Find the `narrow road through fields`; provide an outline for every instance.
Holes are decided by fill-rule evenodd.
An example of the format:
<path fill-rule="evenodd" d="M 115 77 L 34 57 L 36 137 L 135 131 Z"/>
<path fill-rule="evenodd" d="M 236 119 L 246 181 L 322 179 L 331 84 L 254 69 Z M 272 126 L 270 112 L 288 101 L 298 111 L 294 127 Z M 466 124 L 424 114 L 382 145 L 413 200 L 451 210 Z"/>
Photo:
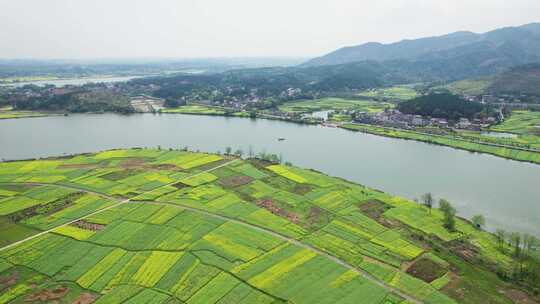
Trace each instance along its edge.
<path fill-rule="evenodd" d="M 17 183 L 10 182 L 12 183 L 0 183 L 5 185 L 14 184 L 39 185 L 43 186 L 50 185 L 73 190 L 82 191 L 87 193 L 94 194 L 107 199 L 119 202 L 110 206 L 103 208 L 91 213 L 47 230 L 41 232 L 33 235 L 24 239 L 5 246 L 0 248 L 0 252 L 30 240 L 51 232 L 56 229 L 60 227 L 68 225 L 92 216 L 113 208 L 131 201 L 130 199 L 120 200 L 118 198 L 101 193 L 93 191 L 70 185 L 63 185 L 48 183 L 29 183 L 25 182 Z M 234 162 L 238 161 L 238 158 L 220 165 L 185 177 L 186 178 L 196 177 L 197 176 L 217 169 L 228 165 Z M 162 186 L 166 186 L 174 184 L 178 182 L 177 180 Z M 152 190 L 141 193 L 141 195 L 152 191 Z"/>
<path fill-rule="evenodd" d="M 386 282 L 375 277 L 363 270 L 354 266 L 339 258 L 312 246 L 295 239 L 260 226 L 253 224 L 234 218 L 217 214 L 204 210 L 180 204 L 151 201 L 132 201 L 129 199 L 119 201 L 118 198 L 101 193 L 92 191 L 69 185 L 61 185 L 45 183 L 26 183 L 0 183 L 1 184 L 19 184 L 42 185 L 51 185 L 84 192 L 97 195 L 111 200 L 118 201 L 118 203 L 96 211 L 92 213 L 39 233 L 1 248 L 0 252 L 50 232 L 60 227 L 74 223 L 126 203 L 137 204 L 149 204 L 173 206 L 215 218 L 220 219 L 249 227 L 252 229 L 268 234 L 280 239 L 309 250 L 317 254 L 325 257 L 340 265 L 356 272 L 372 282 L 388 291 L 398 295 L 413 303 L 421 304 L 423 302 L 403 292 L 398 289 L 387 284 Z M 228 165 L 236 161 L 236 159 L 187 177 L 194 177 L 201 174 L 209 172 Z M 178 182 L 175 181 L 166 185 L 171 185 Z M 141 194 L 150 192 L 148 191 Z"/>

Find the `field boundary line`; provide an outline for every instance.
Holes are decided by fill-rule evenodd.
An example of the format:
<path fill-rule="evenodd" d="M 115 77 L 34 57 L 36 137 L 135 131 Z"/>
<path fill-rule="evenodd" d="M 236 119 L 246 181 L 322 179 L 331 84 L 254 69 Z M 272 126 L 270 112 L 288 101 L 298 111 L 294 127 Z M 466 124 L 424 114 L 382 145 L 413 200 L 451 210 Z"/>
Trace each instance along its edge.
<path fill-rule="evenodd" d="M 8 249 L 51 232 L 58 228 L 63 227 L 84 219 L 119 206 L 123 204 L 129 203 L 132 199 L 125 199 L 112 205 L 95 211 L 91 213 L 75 219 L 65 223 L 30 236 L 26 238 L 5 246 L 0 248 L 0 252 L 4 251 Z M 91 191 L 74 186 L 51 183 L 36 183 L 14 182 L 8 182 L 6 183 L 0 183 L 1 184 L 19 184 L 42 185 L 50 185 L 70 189 L 76 190 L 83 191 L 87 193 L 94 194 L 99 196 L 110 200 L 114 200 L 118 201 L 119 199 L 115 197 L 95 191 Z M 197 173 L 184 177 L 185 178 L 191 178 L 221 168 L 237 161 L 239 159 L 234 159 L 220 165 Z M 167 186 L 172 185 L 179 182 L 177 180 L 162 186 Z M 153 191 L 151 190 L 140 193 L 140 195 Z"/>
<path fill-rule="evenodd" d="M 239 224 L 273 236 L 287 242 L 309 250 L 321 256 L 324 256 L 337 264 L 354 271 L 363 277 L 389 292 L 394 293 L 416 304 L 421 304 L 425 303 L 407 294 L 379 279 L 362 269 L 352 265 L 341 259 L 311 245 L 304 243 L 299 240 L 293 238 L 257 225 L 246 222 L 241 220 L 218 214 L 205 210 L 196 208 L 189 206 L 180 204 L 152 201 L 131 201 L 131 199 L 125 199 L 115 204 L 96 211 L 92 213 L 55 227 L 6 246 L 0 248 L 0 252 L 30 240 L 51 232 L 56 229 L 78 221 L 129 202 L 133 204 L 149 204 L 173 206 L 201 214 Z M 79 188 L 75 186 L 44 183 L 32 183 L 17 182 L 13 183 L 0 183 L 1 184 L 23 184 L 50 185 L 83 191 L 89 193 L 98 195 L 111 200 L 119 200 L 118 198 L 101 193 Z M 226 166 L 239 160 L 238 158 L 214 167 L 183 178 L 194 177 Z M 162 186 L 166 186 L 174 184 L 179 181 L 175 181 Z M 140 193 L 143 194 L 153 190 Z"/>

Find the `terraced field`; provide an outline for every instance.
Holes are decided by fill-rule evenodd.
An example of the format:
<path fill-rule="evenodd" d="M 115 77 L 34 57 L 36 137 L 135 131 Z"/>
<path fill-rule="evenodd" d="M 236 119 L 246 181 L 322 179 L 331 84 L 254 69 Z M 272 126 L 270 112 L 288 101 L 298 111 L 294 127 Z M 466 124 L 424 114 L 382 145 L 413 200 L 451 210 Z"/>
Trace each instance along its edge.
<path fill-rule="evenodd" d="M 0 303 L 228 303 L 471 303 L 466 295 L 453 292 L 465 282 L 467 288 L 495 303 L 512 303 L 500 290 L 507 287 L 489 271 L 470 264 L 461 257 L 480 258 L 487 264 L 511 269 L 511 260 L 498 247 L 494 236 L 476 229 L 466 222 L 458 219 L 458 231 L 449 234 L 442 226 L 442 215 L 437 209 L 431 212 L 416 203 L 310 170 L 270 163 L 256 159 L 244 160 L 222 155 L 142 149 L 108 151 L 63 158 L 0 163 Z M 489 281 L 468 282 L 469 272 L 489 277 Z"/>

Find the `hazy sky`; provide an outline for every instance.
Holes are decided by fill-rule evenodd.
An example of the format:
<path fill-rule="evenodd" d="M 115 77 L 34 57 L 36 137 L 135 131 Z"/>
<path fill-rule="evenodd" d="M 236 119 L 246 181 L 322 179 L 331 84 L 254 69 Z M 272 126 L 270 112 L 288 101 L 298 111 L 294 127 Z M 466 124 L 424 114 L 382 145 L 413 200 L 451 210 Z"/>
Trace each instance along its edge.
<path fill-rule="evenodd" d="M 0 58 L 52 58 L 191 57 L 252 56 L 316 56 L 346 45 L 353 45 L 371 41 L 392 42 L 403 39 L 443 34 L 459 30 L 482 32 L 499 27 L 540 21 L 540 0 L 290 0 L 61 0 L 0 0 Z"/>

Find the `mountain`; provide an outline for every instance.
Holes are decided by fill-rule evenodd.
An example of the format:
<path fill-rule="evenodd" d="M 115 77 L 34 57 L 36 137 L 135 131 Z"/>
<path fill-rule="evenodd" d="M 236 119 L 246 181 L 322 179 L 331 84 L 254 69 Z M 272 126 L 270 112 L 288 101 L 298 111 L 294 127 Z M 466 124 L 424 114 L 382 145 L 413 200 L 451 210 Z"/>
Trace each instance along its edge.
<path fill-rule="evenodd" d="M 518 66 L 496 76 L 494 80 L 487 89 L 487 91 L 493 94 L 523 94 L 527 95 L 540 96 L 540 64 L 527 64 L 529 65 Z"/>
<path fill-rule="evenodd" d="M 478 34 L 470 32 L 457 32 L 446 36 L 424 38 L 413 40 L 404 40 L 400 42 L 389 44 L 384 44 L 375 42 L 371 42 L 357 46 L 345 47 L 318 58 L 313 59 L 304 64 L 308 66 L 341 64 L 358 61 L 371 60 L 381 61 L 403 59 L 412 59 L 424 54 L 435 51 L 441 51 L 478 41 Z"/>
<path fill-rule="evenodd" d="M 398 63 L 402 67 L 409 65 L 414 71 L 422 71 L 421 67 L 425 65 L 425 72 L 438 74 L 440 69 L 448 69 L 443 78 L 450 79 L 460 79 L 493 74 L 501 72 L 510 67 L 535 62 L 540 62 L 540 23 L 533 23 L 517 27 L 507 27 L 481 34 L 463 31 L 441 36 L 402 41 L 389 44 L 376 43 L 372 42 L 356 46 L 342 48 L 321 57 L 315 58 L 303 64 L 302 67 L 344 64 L 362 61 L 375 61 L 392 66 Z"/>

